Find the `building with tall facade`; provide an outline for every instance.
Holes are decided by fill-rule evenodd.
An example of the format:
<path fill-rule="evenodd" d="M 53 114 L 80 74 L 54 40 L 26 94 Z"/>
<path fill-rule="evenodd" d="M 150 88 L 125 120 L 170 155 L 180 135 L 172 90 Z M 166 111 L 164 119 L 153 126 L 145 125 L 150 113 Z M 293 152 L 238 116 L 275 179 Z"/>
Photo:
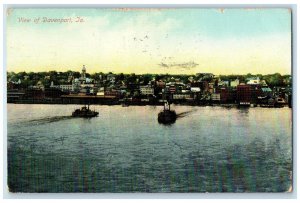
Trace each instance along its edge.
<path fill-rule="evenodd" d="M 80 76 L 79 80 L 81 83 L 82 84 L 86 82 L 86 68 L 84 64 L 83 66 L 81 74 L 81 78 Z"/>
<path fill-rule="evenodd" d="M 251 86 L 247 84 L 239 84 L 237 87 L 237 100 L 240 105 L 250 105 L 251 99 Z"/>

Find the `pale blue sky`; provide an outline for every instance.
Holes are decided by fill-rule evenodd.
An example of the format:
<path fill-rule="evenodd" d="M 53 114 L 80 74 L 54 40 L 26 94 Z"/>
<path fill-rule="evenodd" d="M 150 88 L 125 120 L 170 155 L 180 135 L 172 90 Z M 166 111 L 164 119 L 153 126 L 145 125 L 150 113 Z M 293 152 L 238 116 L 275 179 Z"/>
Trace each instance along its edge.
<path fill-rule="evenodd" d="M 173 71 L 181 73 L 190 72 L 239 73 L 255 72 L 266 73 L 279 72 L 285 74 L 291 71 L 291 43 L 291 14 L 289 9 L 152 9 L 63 9 L 13 9 L 7 19 L 8 69 L 16 71 L 38 69 L 42 70 L 57 69 L 76 69 L 85 64 L 93 71 L 135 72 L 139 73 L 148 72 L 168 72 Z M 76 18 L 78 15 L 84 19 L 85 23 L 20 23 L 18 19 L 22 17 L 33 20 L 38 17 L 57 18 Z M 159 66 L 160 63 L 173 64 L 180 64 L 192 61 L 199 65 L 188 70 L 184 70 L 179 67 L 166 70 Z"/>
<path fill-rule="evenodd" d="M 167 9 L 152 11 L 148 10 L 142 11 L 133 11 L 121 12 L 117 10 L 107 9 L 15 9 L 12 16 L 7 18 L 9 26 L 21 26 L 18 22 L 19 17 L 35 18 L 43 16 L 46 16 L 50 18 L 59 18 L 71 16 L 73 15 L 93 18 L 94 17 L 107 17 L 109 20 L 109 29 L 113 29 L 124 21 L 134 21 L 140 17 L 146 15 L 151 16 L 151 21 L 154 23 L 158 23 L 168 18 L 175 19 L 183 22 L 186 29 L 178 28 L 176 34 L 183 34 L 197 32 L 207 36 L 219 38 L 228 37 L 245 37 L 255 35 L 266 35 L 274 33 L 290 32 L 291 27 L 290 14 L 289 9 L 224 9 L 223 11 L 219 9 Z M 62 26 L 61 24 L 43 24 L 46 28 L 51 29 Z M 41 28 L 39 24 L 38 29 Z"/>

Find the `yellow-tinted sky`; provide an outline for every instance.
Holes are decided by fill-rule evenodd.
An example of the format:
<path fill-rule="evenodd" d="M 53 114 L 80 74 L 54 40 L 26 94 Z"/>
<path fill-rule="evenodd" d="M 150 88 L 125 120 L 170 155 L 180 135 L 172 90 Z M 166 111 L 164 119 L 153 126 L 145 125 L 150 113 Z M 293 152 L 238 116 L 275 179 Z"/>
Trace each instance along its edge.
<path fill-rule="evenodd" d="M 8 9 L 7 14 L 7 70 L 16 72 L 23 71 L 47 71 L 51 70 L 62 71 L 70 70 L 80 71 L 84 63 L 89 73 L 97 72 L 134 73 L 159 73 L 186 74 L 202 72 L 210 72 L 216 74 L 235 74 L 258 73 L 265 74 L 278 72 L 282 74 L 291 74 L 291 14 L 289 9 L 170 9 Z"/>

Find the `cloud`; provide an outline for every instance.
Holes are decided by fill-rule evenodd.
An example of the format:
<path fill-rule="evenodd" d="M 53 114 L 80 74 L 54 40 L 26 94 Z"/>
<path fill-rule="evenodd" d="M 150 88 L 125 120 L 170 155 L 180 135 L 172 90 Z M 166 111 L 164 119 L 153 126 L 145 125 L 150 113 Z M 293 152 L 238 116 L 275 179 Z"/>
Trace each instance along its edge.
<path fill-rule="evenodd" d="M 196 67 L 200 64 L 198 64 L 192 61 L 188 62 L 182 63 L 173 63 L 167 64 L 162 62 L 159 64 L 158 65 L 165 68 L 171 68 L 175 67 L 176 68 L 186 69 L 188 70 Z"/>

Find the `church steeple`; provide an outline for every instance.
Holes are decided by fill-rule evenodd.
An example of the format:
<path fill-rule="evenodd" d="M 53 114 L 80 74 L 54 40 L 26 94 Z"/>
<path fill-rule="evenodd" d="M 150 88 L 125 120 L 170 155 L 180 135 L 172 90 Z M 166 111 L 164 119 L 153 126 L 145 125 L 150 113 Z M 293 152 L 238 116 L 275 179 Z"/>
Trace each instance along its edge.
<path fill-rule="evenodd" d="M 85 65 L 83 65 L 82 72 L 81 78 L 82 77 L 84 80 L 86 77 L 86 70 Z"/>

